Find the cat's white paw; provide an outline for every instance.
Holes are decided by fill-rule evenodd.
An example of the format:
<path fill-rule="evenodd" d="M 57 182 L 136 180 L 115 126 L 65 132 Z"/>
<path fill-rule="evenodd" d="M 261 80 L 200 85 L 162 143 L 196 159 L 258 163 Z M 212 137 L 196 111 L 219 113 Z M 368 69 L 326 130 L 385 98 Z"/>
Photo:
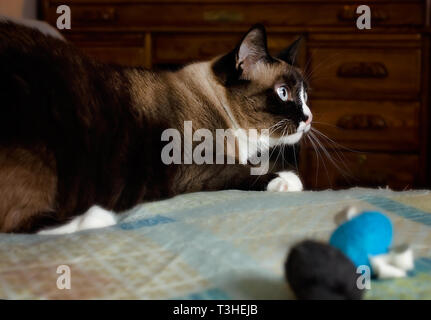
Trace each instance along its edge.
<path fill-rule="evenodd" d="M 295 192 L 302 191 L 303 187 L 302 183 L 298 176 L 292 171 L 283 171 L 278 173 L 279 177 L 273 179 L 268 183 L 267 187 L 267 191 L 278 192 Z"/>
<path fill-rule="evenodd" d="M 43 230 L 38 232 L 38 234 L 45 235 L 67 234 L 89 229 L 102 228 L 110 226 L 115 225 L 117 221 L 117 217 L 114 212 L 109 211 L 102 208 L 98 206 L 93 206 L 84 213 L 84 214 L 76 217 L 66 224 L 59 227 Z"/>

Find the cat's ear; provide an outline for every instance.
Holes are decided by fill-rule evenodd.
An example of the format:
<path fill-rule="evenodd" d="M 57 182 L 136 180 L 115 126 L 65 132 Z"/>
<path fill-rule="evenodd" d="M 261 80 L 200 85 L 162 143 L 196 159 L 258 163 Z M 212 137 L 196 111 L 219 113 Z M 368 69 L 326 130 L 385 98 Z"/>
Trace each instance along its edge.
<path fill-rule="evenodd" d="M 216 60 L 212 65 L 212 69 L 217 78 L 225 85 L 228 86 L 240 80 L 245 80 L 249 79 L 253 69 L 260 60 L 271 60 L 267 50 L 267 44 L 265 28 L 262 25 L 258 24 L 252 27 L 243 37 L 234 50 Z"/>
<path fill-rule="evenodd" d="M 267 40 L 266 33 L 265 29 L 263 25 L 257 24 L 252 27 L 244 36 L 238 45 L 236 49 L 236 62 L 235 67 L 243 76 L 247 77 L 258 62 L 265 59 L 269 57 L 267 46 Z"/>
<path fill-rule="evenodd" d="M 294 65 L 298 50 L 302 40 L 303 36 L 302 35 L 296 39 L 290 46 L 283 50 L 278 54 L 277 58 L 286 62 L 291 65 Z"/>

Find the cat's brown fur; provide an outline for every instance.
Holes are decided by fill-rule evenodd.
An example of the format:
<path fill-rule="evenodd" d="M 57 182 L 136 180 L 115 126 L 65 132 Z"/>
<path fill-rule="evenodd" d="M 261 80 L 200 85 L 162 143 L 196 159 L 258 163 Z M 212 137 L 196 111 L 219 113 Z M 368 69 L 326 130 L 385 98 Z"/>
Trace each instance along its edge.
<path fill-rule="evenodd" d="M 47 226 L 60 223 L 86 211 L 95 204 L 117 212 L 127 209 L 140 202 L 168 197 L 185 192 L 233 188 L 247 190 L 264 190 L 269 181 L 278 176 L 272 172 L 259 177 L 250 176 L 250 166 L 240 164 L 164 165 L 159 157 L 164 144 L 160 138 L 164 129 L 173 128 L 183 131 L 184 121 L 193 120 L 193 129 L 206 128 L 213 132 L 219 128 L 232 128 L 232 120 L 223 105 L 228 105 L 240 127 L 262 129 L 271 127 L 280 120 L 286 119 L 285 126 L 273 132 L 274 137 L 295 132 L 299 122 L 307 118 L 298 107 L 297 86 L 303 81 L 300 71 L 287 62 L 269 56 L 266 51 L 266 39 L 264 29 L 259 26 L 253 28 L 240 43 L 261 49 L 249 55 L 240 52 L 240 46 L 228 54 L 211 61 L 191 64 L 175 72 L 155 72 L 137 68 L 123 68 L 101 64 L 86 57 L 68 43 L 46 36 L 35 30 L 9 23 L 2 22 L 0 29 L 0 232 L 31 232 Z M 292 86 L 292 100 L 285 104 L 278 102 L 271 89 L 276 82 L 285 82 Z M 245 58 L 240 62 L 241 53 Z"/>

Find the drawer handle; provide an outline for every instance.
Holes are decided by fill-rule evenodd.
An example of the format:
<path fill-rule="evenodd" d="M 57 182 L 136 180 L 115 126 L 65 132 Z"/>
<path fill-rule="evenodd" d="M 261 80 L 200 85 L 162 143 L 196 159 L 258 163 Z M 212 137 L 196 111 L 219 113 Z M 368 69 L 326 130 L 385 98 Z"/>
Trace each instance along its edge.
<path fill-rule="evenodd" d="M 117 18 L 117 13 L 115 8 L 106 8 L 108 9 L 100 10 L 83 10 L 80 16 L 76 17 L 75 19 L 82 22 L 92 23 L 103 22 L 112 22 L 116 20 Z"/>
<path fill-rule="evenodd" d="M 389 75 L 386 67 L 383 63 L 377 62 L 351 62 L 343 64 L 338 68 L 337 73 L 337 77 L 348 78 L 385 78 Z"/>
<path fill-rule="evenodd" d="M 212 22 L 240 22 L 244 20 L 244 16 L 243 13 L 239 12 L 222 10 L 219 10 L 215 11 L 205 11 L 203 14 L 203 18 L 205 21 Z"/>
<path fill-rule="evenodd" d="M 340 118 L 337 122 L 337 126 L 342 129 L 351 130 L 381 130 L 387 128 L 387 124 L 384 118 L 379 115 L 361 114 L 356 114 L 354 115 L 345 115 Z"/>
<path fill-rule="evenodd" d="M 337 16 L 339 21 L 348 22 L 355 21 L 358 17 L 359 16 L 356 12 L 356 6 L 352 6 L 346 5 L 338 12 Z M 375 9 L 371 9 L 371 21 L 374 22 L 383 22 L 387 20 L 388 20 L 389 15 L 385 12 L 380 11 Z"/>
<path fill-rule="evenodd" d="M 367 155 L 363 154 L 359 154 L 358 156 L 357 154 L 357 161 L 359 164 L 363 164 L 367 162 L 368 159 L 366 158 L 368 158 Z"/>

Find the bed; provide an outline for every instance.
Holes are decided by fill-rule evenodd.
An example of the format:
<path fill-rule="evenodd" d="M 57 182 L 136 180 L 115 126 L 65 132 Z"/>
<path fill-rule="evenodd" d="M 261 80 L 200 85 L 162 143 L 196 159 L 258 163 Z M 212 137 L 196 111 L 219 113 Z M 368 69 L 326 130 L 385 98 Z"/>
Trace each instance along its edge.
<path fill-rule="evenodd" d="M 368 189 L 354 188 L 348 190 L 293 193 L 246 192 L 234 190 L 186 194 L 171 199 L 143 204 L 121 215 L 119 223 L 112 227 L 59 236 L 0 234 L 0 298 L 13 299 L 291 299 L 294 295 L 288 290 L 283 277 L 283 264 L 289 247 L 305 237 L 326 241 L 335 226 L 333 219 L 336 213 L 348 205 L 354 205 L 361 209 L 377 209 L 387 214 L 393 223 L 395 232 L 394 244 L 409 243 L 413 247 L 415 255 L 415 269 L 409 273 L 408 277 L 394 280 L 373 280 L 365 295 L 365 299 L 431 299 L 431 191 L 415 191 L 395 192 L 384 189 Z M 56 282 L 62 274 L 60 266 L 66 266 L 70 269 L 71 288 L 59 290 Z"/>

